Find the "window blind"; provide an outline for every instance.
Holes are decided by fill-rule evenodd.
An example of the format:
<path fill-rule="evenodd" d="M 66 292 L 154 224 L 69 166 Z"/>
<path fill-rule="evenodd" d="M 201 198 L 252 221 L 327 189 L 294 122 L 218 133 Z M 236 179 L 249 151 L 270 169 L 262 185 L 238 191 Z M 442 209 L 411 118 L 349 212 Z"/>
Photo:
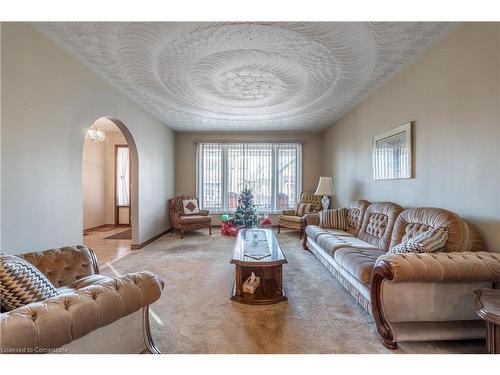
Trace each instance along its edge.
<path fill-rule="evenodd" d="M 254 202 L 259 212 L 275 212 L 279 210 L 296 207 L 301 189 L 301 175 L 302 145 L 297 143 L 199 143 L 197 149 L 197 193 L 202 208 L 215 212 L 230 212 L 236 209 L 238 202 L 238 195 L 244 187 L 250 188 L 254 195 Z"/>

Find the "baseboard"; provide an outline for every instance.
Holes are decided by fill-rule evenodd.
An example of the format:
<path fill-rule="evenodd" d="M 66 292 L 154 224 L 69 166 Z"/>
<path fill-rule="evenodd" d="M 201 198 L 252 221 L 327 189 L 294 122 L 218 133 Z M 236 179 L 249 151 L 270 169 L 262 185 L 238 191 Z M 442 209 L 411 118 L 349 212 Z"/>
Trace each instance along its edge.
<path fill-rule="evenodd" d="M 166 234 L 170 232 L 174 229 L 170 228 L 166 230 L 155 236 L 144 242 L 140 244 L 132 244 L 131 246 L 131 250 L 137 250 L 141 249 L 147 245 L 155 241 Z"/>

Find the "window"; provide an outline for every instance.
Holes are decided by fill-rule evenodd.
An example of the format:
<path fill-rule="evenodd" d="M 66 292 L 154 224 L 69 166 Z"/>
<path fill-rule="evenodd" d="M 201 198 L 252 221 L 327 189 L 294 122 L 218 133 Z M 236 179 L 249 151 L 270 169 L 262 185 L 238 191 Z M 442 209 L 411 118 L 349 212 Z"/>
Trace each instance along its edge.
<path fill-rule="evenodd" d="M 302 145 L 295 143 L 202 143 L 198 145 L 197 183 L 198 195 L 201 207 L 214 212 L 225 212 L 234 211 L 237 206 L 238 195 L 244 187 L 249 187 L 254 195 L 254 201 L 259 212 L 274 212 L 285 209 L 296 207 L 301 189 L 302 175 L 301 177 Z"/>
<path fill-rule="evenodd" d="M 116 146 L 116 200 L 117 206 L 130 206 L 130 172 L 129 151 L 128 147 L 124 146 Z"/>

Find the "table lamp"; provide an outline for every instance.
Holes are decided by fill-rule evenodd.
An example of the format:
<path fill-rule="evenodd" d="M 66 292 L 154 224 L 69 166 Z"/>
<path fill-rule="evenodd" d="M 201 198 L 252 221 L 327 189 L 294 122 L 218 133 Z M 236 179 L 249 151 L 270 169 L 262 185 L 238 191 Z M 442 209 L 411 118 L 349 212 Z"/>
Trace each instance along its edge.
<path fill-rule="evenodd" d="M 316 190 L 314 194 L 317 195 L 323 196 L 322 201 L 321 199 L 323 211 L 329 208 L 329 196 L 331 196 L 334 194 L 333 190 L 333 186 L 332 177 L 327 177 L 321 176 Z"/>

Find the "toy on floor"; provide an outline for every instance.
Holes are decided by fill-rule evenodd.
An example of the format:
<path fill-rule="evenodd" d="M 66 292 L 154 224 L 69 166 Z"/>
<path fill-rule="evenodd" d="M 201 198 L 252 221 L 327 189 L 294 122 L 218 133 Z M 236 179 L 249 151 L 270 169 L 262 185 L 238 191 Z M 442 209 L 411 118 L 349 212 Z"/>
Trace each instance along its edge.
<path fill-rule="evenodd" d="M 234 219 L 229 217 L 229 215 L 223 215 L 222 221 L 221 232 L 222 235 L 231 236 L 237 236 L 239 228 L 234 224 Z"/>

